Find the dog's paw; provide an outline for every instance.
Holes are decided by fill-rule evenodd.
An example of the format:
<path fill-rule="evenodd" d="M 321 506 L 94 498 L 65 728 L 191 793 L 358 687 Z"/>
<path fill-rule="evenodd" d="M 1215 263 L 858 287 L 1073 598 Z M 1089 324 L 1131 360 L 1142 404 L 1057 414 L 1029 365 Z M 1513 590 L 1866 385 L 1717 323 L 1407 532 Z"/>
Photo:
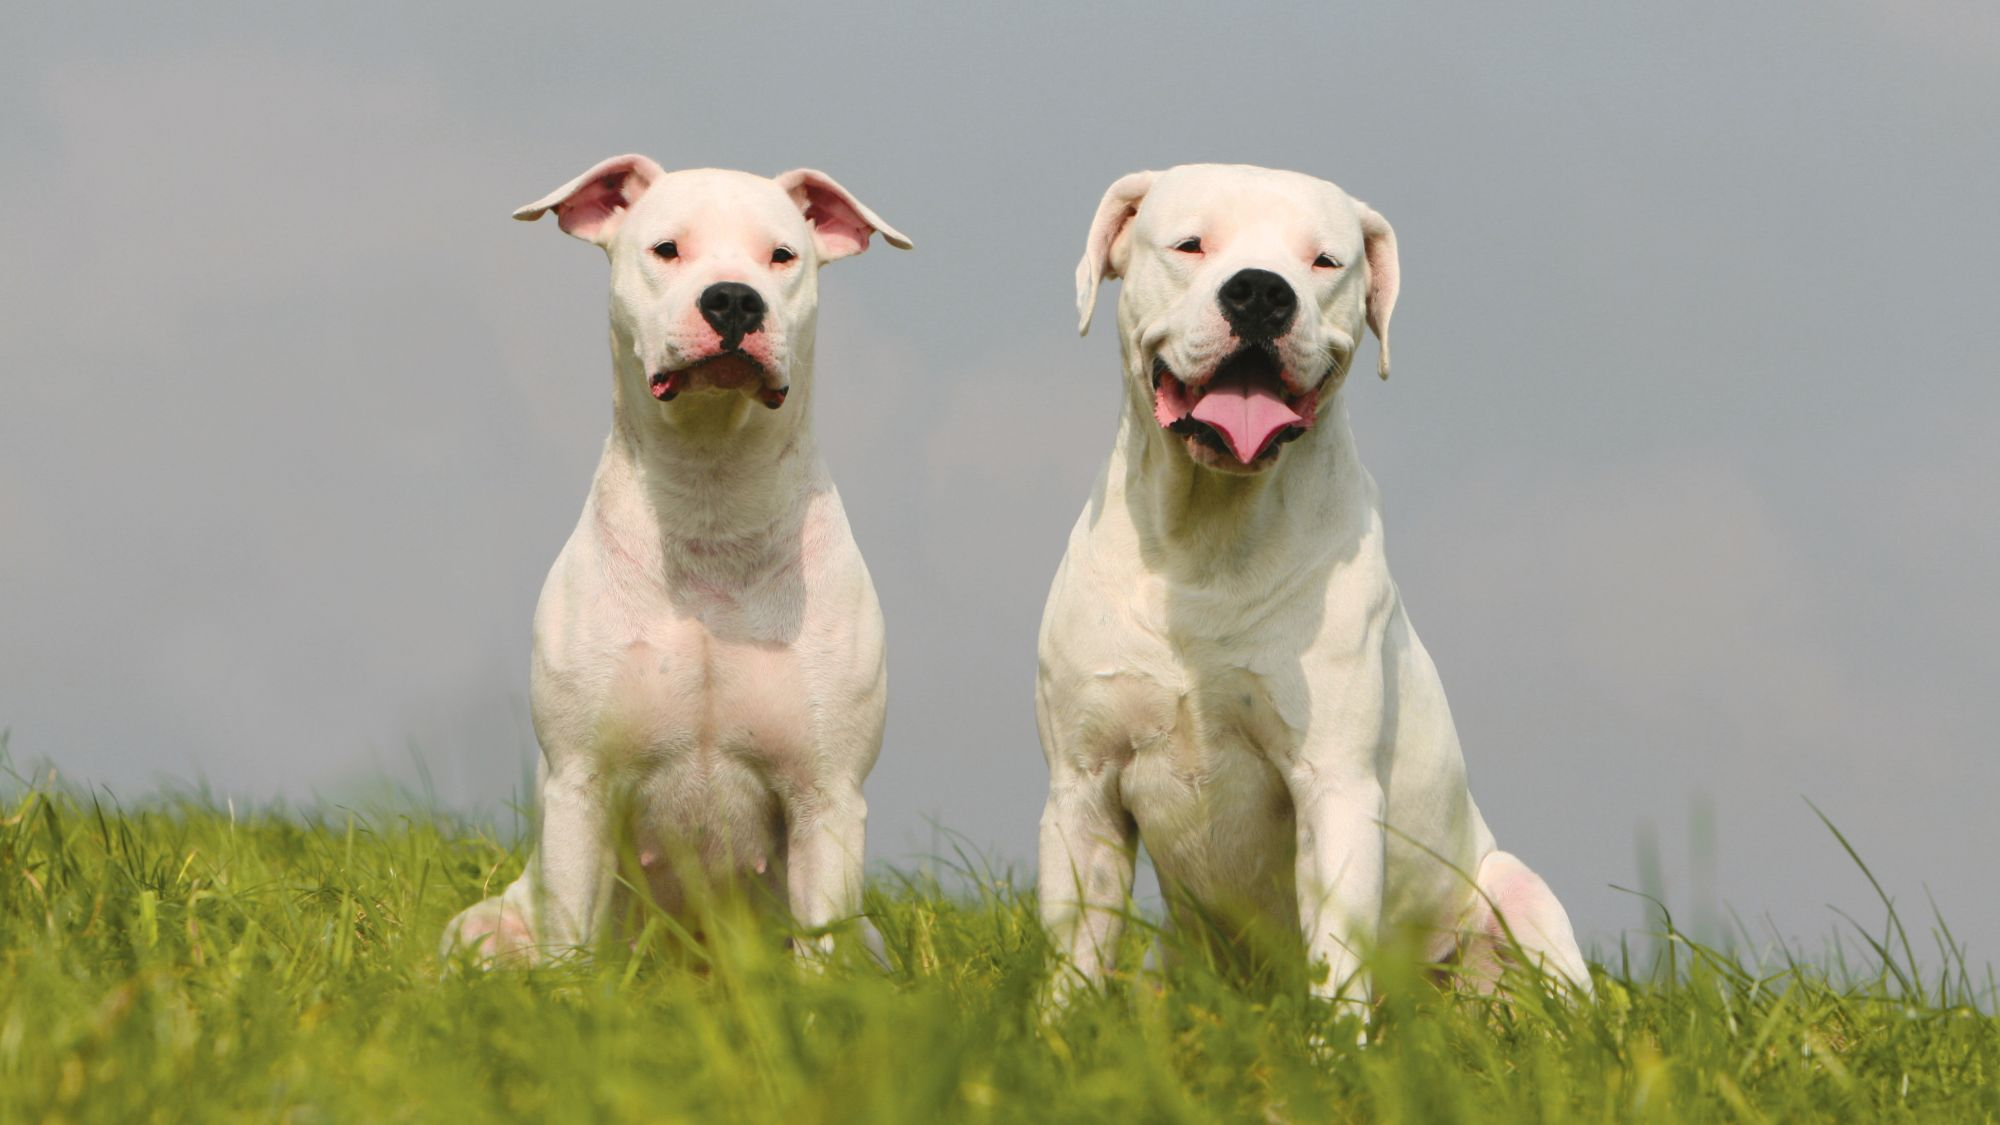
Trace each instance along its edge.
<path fill-rule="evenodd" d="M 788 941 L 794 962 L 803 969 L 815 974 L 825 974 L 830 967 L 834 957 L 835 945 L 833 935 L 828 933 L 794 935 Z"/>
<path fill-rule="evenodd" d="M 1065 963 L 1056 965 L 1052 974 L 1040 989 L 1037 999 L 1037 1008 L 1041 1024 L 1046 1028 L 1061 1022 L 1075 1006 L 1103 987 L 1101 979 L 1088 976 L 1071 965 Z"/>
<path fill-rule="evenodd" d="M 879 930 L 869 918 L 864 915 L 858 919 L 856 933 L 862 949 L 876 968 L 884 972 L 893 971 L 885 940 Z"/>
<path fill-rule="evenodd" d="M 1341 997 L 1323 1000 L 1324 1010 L 1307 1037 L 1306 1047 L 1309 1057 L 1322 1064 L 1331 1064 L 1341 1055 L 1368 1048 L 1377 1014 L 1372 1004 Z"/>
<path fill-rule="evenodd" d="M 525 967 L 534 961 L 534 940 L 532 928 L 522 912 L 498 896 L 483 901 L 461 912 L 445 928 L 440 945 L 440 956 L 447 960 L 468 959 L 480 968 L 507 967 Z"/>
<path fill-rule="evenodd" d="M 1370 1044 L 1370 1027 L 1365 1020 L 1352 1029 L 1351 1046 L 1342 1046 L 1347 1040 L 1338 1026 L 1332 1029 L 1316 1028 L 1307 1035 L 1306 1051 L 1309 1058 L 1322 1065 L 1331 1065 L 1344 1055 L 1353 1051 L 1366 1050 Z"/>

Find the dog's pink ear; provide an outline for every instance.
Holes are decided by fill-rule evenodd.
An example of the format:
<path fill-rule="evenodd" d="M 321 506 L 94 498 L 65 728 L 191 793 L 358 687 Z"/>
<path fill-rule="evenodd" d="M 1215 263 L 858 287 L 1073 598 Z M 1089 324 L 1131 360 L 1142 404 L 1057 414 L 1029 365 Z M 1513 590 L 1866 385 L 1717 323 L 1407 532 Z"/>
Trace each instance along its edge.
<path fill-rule="evenodd" d="M 832 178 L 817 170 L 800 168 L 773 178 L 793 199 L 813 229 L 819 260 L 823 263 L 859 254 L 867 249 L 871 234 L 880 233 L 888 243 L 900 249 L 911 249 L 912 241 L 884 221 Z"/>
<path fill-rule="evenodd" d="M 1079 334 L 1087 334 L 1094 310 L 1098 288 L 1102 281 L 1121 277 L 1128 257 L 1124 233 L 1159 173 L 1150 171 L 1130 173 L 1114 182 L 1101 200 L 1087 238 L 1085 251 L 1076 271 L 1077 303 L 1080 318 Z"/>
<path fill-rule="evenodd" d="M 1381 378 L 1387 380 L 1390 370 L 1389 323 L 1398 294 L 1400 273 L 1396 240 L 1392 227 L 1381 215 L 1365 204 L 1355 201 L 1361 221 L 1368 272 L 1368 288 L 1366 302 L 1366 321 L 1379 340 L 1378 372 Z"/>
<path fill-rule="evenodd" d="M 538 201 L 515 210 L 514 219 L 532 222 L 550 210 L 556 211 L 559 227 L 568 234 L 605 247 L 631 207 L 664 172 L 656 162 L 642 155 L 630 154 L 608 158 Z"/>

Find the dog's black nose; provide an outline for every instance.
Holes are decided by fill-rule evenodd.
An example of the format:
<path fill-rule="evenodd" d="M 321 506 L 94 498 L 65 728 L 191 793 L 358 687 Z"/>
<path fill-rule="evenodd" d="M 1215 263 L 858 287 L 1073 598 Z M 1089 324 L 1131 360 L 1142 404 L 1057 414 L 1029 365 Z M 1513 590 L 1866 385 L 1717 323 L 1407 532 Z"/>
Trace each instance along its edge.
<path fill-rule="evenodd" d="M 1290 326 L 1297 309 L 1297 297 L 1288 283 L 1276 273 L 1261 269 L 1244 269 L 1232 276 L 1219 290 L 1218 299 L 1223 314 L 1238 337 L 1247 340 L 1270 340 L 1280 335 Z"/>
<path fill-rule="evenodd" d="M 722 338 L 723 349 L 727 350 L 736 348 L 744 336 L 757 331 L 767 310 L 763 299 L 751 286 L 737 282 L 720 282 L 705 288 L 698 301 L 698 308 L 703 318 Z"/>

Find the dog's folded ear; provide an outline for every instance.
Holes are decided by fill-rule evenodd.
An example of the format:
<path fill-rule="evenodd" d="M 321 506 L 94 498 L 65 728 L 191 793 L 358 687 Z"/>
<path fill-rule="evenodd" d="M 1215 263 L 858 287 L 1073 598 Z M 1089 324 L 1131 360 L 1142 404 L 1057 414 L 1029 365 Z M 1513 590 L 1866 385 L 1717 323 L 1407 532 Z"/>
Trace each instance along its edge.
<path fill-rule="evenodd" d="M 1123 176 L 1112 184 L 1100 202 L 1087 239 L 1084 253 L 1076 270 L 1077 304 L 1080 318 L 1079 335 L 1087 335 L 1094 309 L 1098 287 L 1102 281 L 1121 277 L 1129 255 L 1123 234 L 1159 174 L 1152 171 L 1140 171 Z"/>
<path fill-rule="evenodd" d="M 1392 227 L 1380 214 L 1361 202 L 1354 201 L 1361 220 L 1368 271 L 1368 288 L 1366 302 L 1366 321 L 1379 340 L 1378 372 L 1381 378 L 1387 380 L 1390 370 L 1389 326 L 1399 287 L 1399 265 L 1396 239 Z"/>
<path fill-rule="evenodd" d="M 900 249 L 910 249 L 913 245 L 909 239 L 887 223 L 829 176 L 817 170 L 801 168 L 783 173 L 773 179 L 795 200 L 813 230 L 819 261 L 823 263 L 859 254 L 867 249 L 871 234 L 880 233 L 888 243 Z"/>
<path fill-rule="evenodd" d="M 628 154 L 606 159 L 541 199 L 512 212 L 515 220 L 534 221 L 550 210 L 556 211 L 559 227 L 568 234 L 605 247 L 630 208 L 665 171 L 656 162 L 642 155 Z"/>

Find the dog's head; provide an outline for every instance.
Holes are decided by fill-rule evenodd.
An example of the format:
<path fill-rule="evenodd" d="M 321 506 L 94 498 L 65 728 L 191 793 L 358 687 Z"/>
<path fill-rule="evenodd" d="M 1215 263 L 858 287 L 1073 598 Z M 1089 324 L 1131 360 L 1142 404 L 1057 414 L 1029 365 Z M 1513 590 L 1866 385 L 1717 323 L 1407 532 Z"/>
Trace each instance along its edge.
<path fill-rule="evenodd" d="M 627 154 L 603 161 L 543 198 L 514 212 L 514 218 L 531 221 L 553 210 L 563 231 L 604 248 L 612 264 L 611 313 L 615 337 L 644 375 L 646 391 L 665 404 L 688 392 L 741 393 L 775 410 L 782 407 L 793 381 L 795 356 L 809 356 L 816 314 L 818 266 L 865 251 L 874 232 L 901 249 L 912 244 L 826 174 L 803 168 L 770 178 L 712 168 L 667 173 L 648 157 Z"/>
<path fill-rule="evenodd" d="M 1380 340 L 1380 375 L 1389 371 L 1388 327 L 1399 284 L 1394 232 L 1381 216 L 1331 183 L 1296 173 L 1244 166 L 1192 165 L 1125 176 L 1110 186 L 1098 209 L 1077 274 L 1080 331 L 1087 331 L 1101 280 L 1124 278 L 1117 316 L 1132 390 L 1198 465 L 1238 473 L 1257 472 L 1277 461 L 1283 444 L 1310 431 L 1322 399 L 1336 390 L 1352 359 L 1364 321 Z"/>

